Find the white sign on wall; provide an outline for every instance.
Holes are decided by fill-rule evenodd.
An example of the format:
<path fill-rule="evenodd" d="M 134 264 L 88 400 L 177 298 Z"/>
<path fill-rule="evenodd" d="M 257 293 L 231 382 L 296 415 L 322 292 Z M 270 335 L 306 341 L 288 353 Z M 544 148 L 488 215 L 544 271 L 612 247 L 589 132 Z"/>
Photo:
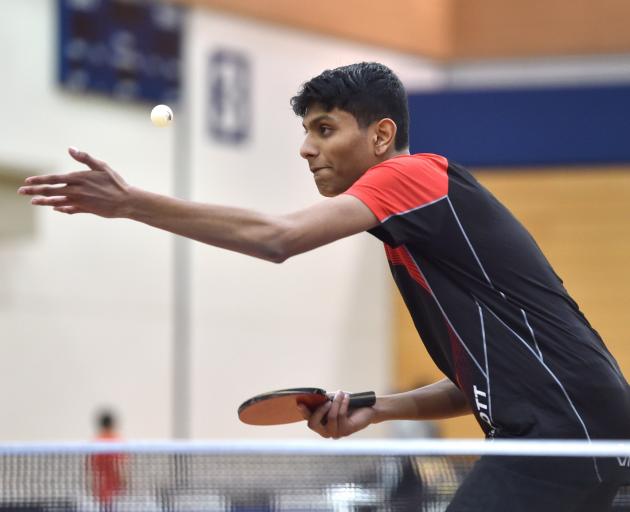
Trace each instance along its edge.
<path fill-rule="evenodd" d="M 208 60 L 207 87 L 208 97 L 208 128 L 211 136 L 217 143 L 240 144 L 246 142 L 250 135 L 252 122 L 252 107 L 251 103 L 252 89 L 252 78 L 250 60 L 246 53 L 225 47 L 212 52 Z"/>

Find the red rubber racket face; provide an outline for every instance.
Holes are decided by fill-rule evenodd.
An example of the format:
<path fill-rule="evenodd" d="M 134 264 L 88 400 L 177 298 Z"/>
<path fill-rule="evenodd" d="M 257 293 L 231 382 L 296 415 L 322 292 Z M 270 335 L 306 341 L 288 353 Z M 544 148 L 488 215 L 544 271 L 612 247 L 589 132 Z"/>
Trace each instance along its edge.
<path fill-rule="evenodd" d="M 292 423 L 304 420 L 298 407 L 299 403 L 306 405 L 309 409 L 314 410 L 328 400 L 326 392 L 319 388 L 294 388 L 275 391 L 258 395 L 246 401 L 239 407 L 238 412 L 239 419 L 245 423 L 253 425 L 275 425 Z"/>

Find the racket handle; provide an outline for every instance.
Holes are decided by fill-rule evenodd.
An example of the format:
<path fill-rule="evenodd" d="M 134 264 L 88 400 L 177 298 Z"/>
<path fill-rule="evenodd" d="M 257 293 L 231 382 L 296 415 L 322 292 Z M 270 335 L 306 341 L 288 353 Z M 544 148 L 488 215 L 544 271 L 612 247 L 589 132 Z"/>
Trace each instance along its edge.
<path fill-rule="evenodd" d="M 364 392 L 354 393 L 350 394 L 349 399 L 349 408 L 369 407 L 374 405 L 376 400 L 375 392 L 371 391 Z"/>

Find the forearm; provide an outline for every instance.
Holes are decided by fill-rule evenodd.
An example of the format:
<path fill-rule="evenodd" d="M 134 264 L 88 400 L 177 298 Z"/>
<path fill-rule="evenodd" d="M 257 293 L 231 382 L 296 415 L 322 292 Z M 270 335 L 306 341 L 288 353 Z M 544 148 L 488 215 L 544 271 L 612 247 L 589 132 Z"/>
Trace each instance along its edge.
<path fill-rule="evenodd" d="M 376 414 L 374 423 L 390 420 L 425 420 L 442 419 L 470 414 L 471 410 L 463 394 L 450 380 L 445 378 L 433 384 L 409 391 L 386 396 L 378 397 L 375 406 Z"/>
<path fill-rule="evenodd" d="M 290 257 L 369 229 L 378 224 L 378 220 L 368 207 L 352 196 L 342 194 L 325 200 L 299 211 L 284 215 L 269 215 L 246 209 L 190 202 L 129 187 L 125 192 L 121 216 L 145 223 L 152 226 L 211 245 L 279 263 Z"/>
<path fill-rule="evenodd" d="M 131 189 L 124 216 L 130 219 L 214 246 L 238 252 L 270 261 L 279 262 L 287 258 L 284 239 L 285 234 L 288 230 L 287 222 L 281 217 L 268 215 L 245 209 L 197 203 L 157 194 L 138 189 Z"/>

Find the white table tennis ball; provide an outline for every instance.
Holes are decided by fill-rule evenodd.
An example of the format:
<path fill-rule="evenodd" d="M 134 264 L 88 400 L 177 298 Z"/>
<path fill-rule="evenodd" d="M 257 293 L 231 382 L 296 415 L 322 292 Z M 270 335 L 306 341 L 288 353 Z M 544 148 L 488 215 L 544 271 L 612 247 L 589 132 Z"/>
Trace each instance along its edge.
<path fill-rule="evenodd" d="M 168 125 L 173 119 L 173 113 L 170 107 L 166 105 L 161 104 L 154 107 L 151 112 L 150 117 L 153 124 L 158 127 L 164 127 Z"/>

